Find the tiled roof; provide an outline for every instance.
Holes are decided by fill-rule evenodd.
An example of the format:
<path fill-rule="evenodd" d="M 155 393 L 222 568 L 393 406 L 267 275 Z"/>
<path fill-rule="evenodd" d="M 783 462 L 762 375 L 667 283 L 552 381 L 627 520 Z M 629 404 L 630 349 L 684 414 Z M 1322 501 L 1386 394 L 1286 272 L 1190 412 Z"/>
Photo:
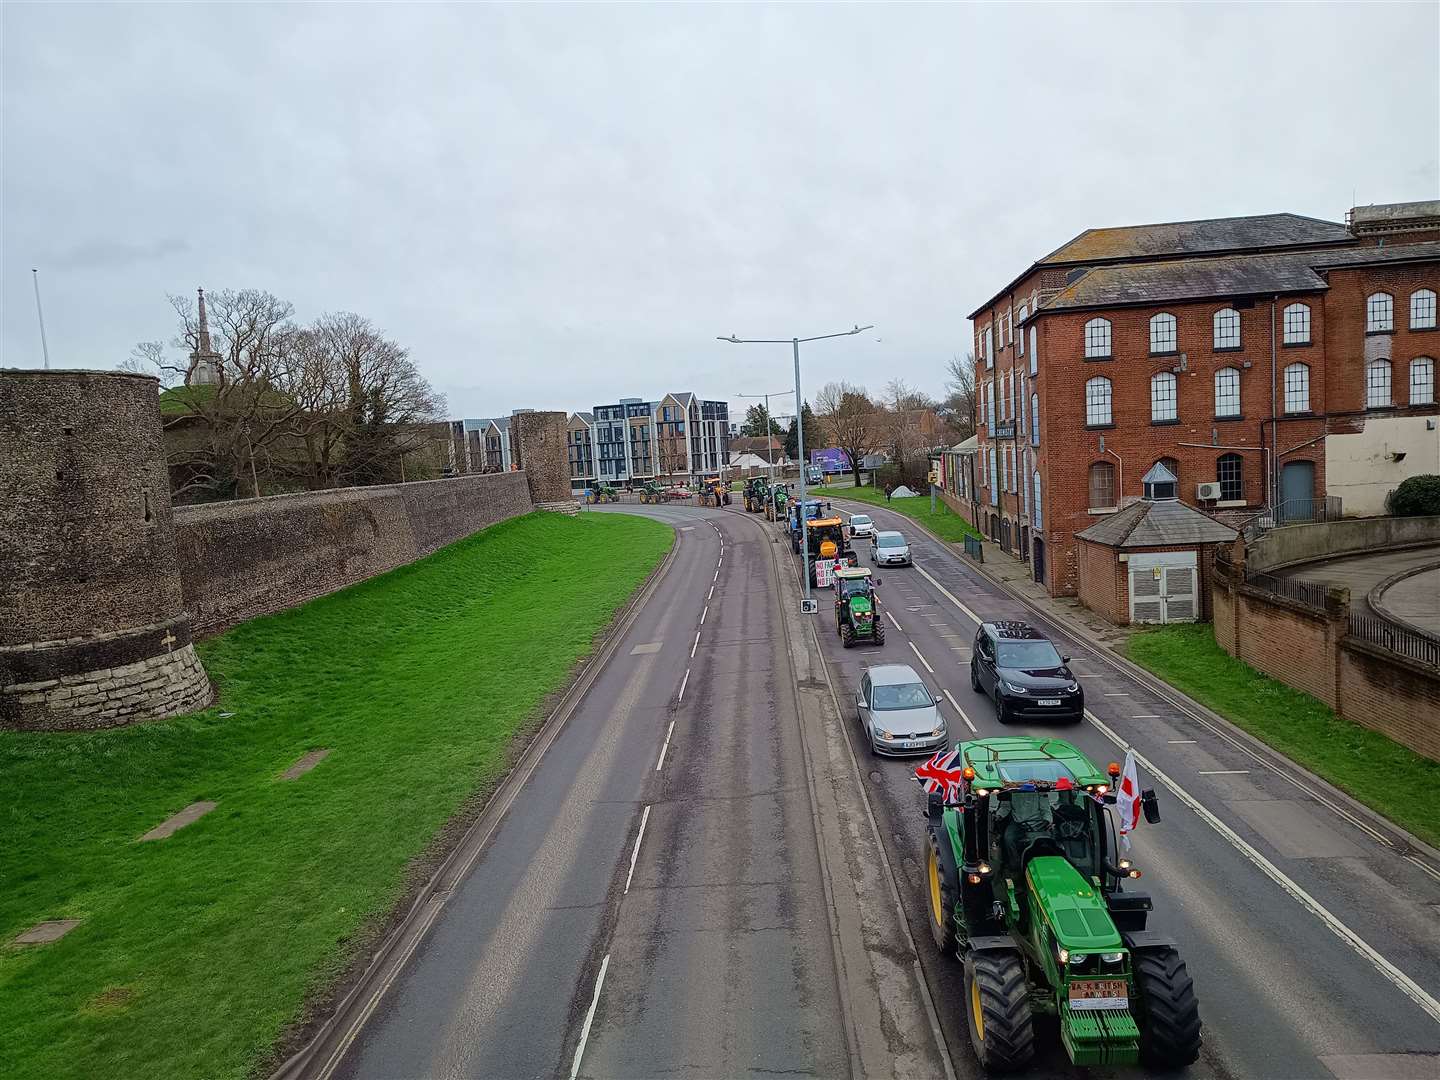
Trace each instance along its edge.
<path fill-rule="evenodd" d="M 1119 259 L 1151 258 L 1302 245 L 1353 242 L 1354 238 L 1343 224 L 1288 213 L 1094 229 L 1087 230 L 1040 261 L 1044 265 Z"/>
<path fill-rule="evenodd" d="M 1141 501 L 1130 505 L 1076 534 L 1079 538 L 1110 547 L 1126 549 L 1234 541 L 1238 533 L 1198 510 L 1176 500 Z"/>
<path fill-rule="evenodd" d="M 1102 266 L 1089 269 L 1045 304 L 1041 311 L 1132 304 L 1321 291 L 1329 286 L 1317 270 L 1411 260 L 1440 259 L 1440 242 L 1272 254 L 1233 255 L 1208 259 L 1194 259 Z"/>

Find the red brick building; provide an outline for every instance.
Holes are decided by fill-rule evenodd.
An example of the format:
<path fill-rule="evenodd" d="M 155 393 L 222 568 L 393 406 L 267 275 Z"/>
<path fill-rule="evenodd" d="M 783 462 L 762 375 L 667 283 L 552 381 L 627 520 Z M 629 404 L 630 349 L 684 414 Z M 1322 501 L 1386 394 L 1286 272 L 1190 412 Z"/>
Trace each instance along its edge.
<path fill-rule="evenodd" d="M 1440 357 L 1435 298 L 1440 289 L 1440 202 L 1355 208 L 1345 225 L 1289 214 L 1089 230 L 1036 262 L 971 315 L 975 331 L 980 528 L 1032 566 L 1054 596 L 1077 591 L 1079 555 L 1074 535 L 1139 498 L 1141 477 L 1159 461 L 1178 477 L 1181 500 L 1236 526 L 1264 514 L 1303 520 L 1334 509 L 1337 495 L 1346 514 L 1381 513 L 1386 495 L 1406 476 L 1440 471 L 1434 372 Z"/>

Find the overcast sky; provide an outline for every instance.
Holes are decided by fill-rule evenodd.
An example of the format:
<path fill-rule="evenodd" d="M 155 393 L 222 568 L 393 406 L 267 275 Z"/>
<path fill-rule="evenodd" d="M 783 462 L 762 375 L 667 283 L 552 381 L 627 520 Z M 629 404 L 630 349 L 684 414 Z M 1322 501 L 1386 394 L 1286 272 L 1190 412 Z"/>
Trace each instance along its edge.
<path fill-rule="evenodd" d="M 1440 6 L 1418 5 L 972 6 L 516 6 L 3 5 L 3 364 L 40 366 L 30 268 L 39 266 L 53 363 L 110 369 L 139 341 L 174 336 L 166 292 L 258 286 L 293 301 L 300 320 L 338 309 L 363 313 L 404 344 L 457 416 L 497 415 L 522 406 L 569 409 L 681 389 L 720 399 L 792 385 L 788 349 L 718 343 L 714 336 L 802 337 L 874 322 L 876 331 L 804 350 L 806 394 L 838 376 L 878 389 L 897 375 L 939 396 L 947 358 L 971 341 L 966 315 L 1028 264 L 1087 227 L 1285 210 L 1341 221 L 1348 206 L 1440 195 Z"/>

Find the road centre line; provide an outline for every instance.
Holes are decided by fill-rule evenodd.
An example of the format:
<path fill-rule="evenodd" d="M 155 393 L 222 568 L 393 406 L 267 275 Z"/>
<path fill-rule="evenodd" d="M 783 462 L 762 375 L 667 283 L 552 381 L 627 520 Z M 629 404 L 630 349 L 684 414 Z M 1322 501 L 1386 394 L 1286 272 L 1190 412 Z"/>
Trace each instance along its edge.
<path fill-rule="evenodd" d="M 675 725 L 675 721 L 672 720 L 667 729 L 667 733 L 654 771 L 661 771 L 664 761 Z"/>
<path fill-rule="evenodd" d="M 714 576 L 713 578 L 712 576 L 712 582 L 718 580 L 718 571 L 719 573 L 718 566 Z"/>
<path fill-rule="evenodd" d="M 1127 697 L 1132 696 L 1127 692 L 1108 692 L 1103 695 L 1106 697 Z"/>
<path fill-rule="evenodd" d="M 703 626 L 705 619 L 708 614 L 708 604 L 706 604 L 702 612 L 702 616 L 699 624 Z"/>
<path fill-rule="evenodd" d="M 1132 751 L 1137 762 L 1148 771 L 1176 797 L 1301 905 L 1312 913 L 1338 937 L 1347 943 L 1434 1020 L 1440 1023 L 1440 1003 L 1413 980 L 1366 942 L 1356 933 L 1207 808 L 1204 804 L 1179 785 L 1090 712 L 1086 710 L 1085 717 L 1120 749 Z"/>
<path fill-rule="evenodd" d="M 640 848 L 651 807 L 647 804 L 644 808 L 642 815 L 640 826 L 632 852 L 629 869 L 622 895 L 628 894 L 629 889 L 638 858 Z"/>
<path fill-rule="evenodd" d="M 892 613 L 887 610 L 885 613 L 892 623 L 897 631 L 903 633 L 903 629 Z"/>
<path fill-rule="evenodd" d="M 700 632 L 697 631 L 690 655 L 692 659 L 696 652 L 700 638 Z"/>
<path fill-rule="evenodd" d="M 1183 745 L 1194 744 L 1198 741 L 1191 739 L 1187 740 L 1181 739 L 1183 740 L 1168 740 L 1167 745 Z"/>
<path fill-rule="evenodd" d="M 1160 718 L 1159 714 L 1136 714 L 1131 716 L 1131 719 L 1156 719 Z M 1194 741 L 1193 739 L 1188 741 Z"/>
<path fill-rule="evenodd" d="M 687 668 L 683 677 L 681 686 L 678 693 L 677 702 L 683 702 L 683 698 L 686 687 L 688 683 L 688 679 L 690 672 L 690 668 Z"/>
<path fill-rule="evenodd" d="M 942 689 L 943 694 L 950 702 L 959 714 L 961 718 L 973 734 L 978 734 L 978 730 L 948 689 Z"/>
<path fill-rule="evenodd" d="M 707 595 L 707 601 L 713 597 L 714 587 L 713 582 Z"/>
<path fill-rule="evenodd" d="M 975 623 L 979 625 L 982 621 L 974 612 L 951 593 L 937 580 L 920 566 L 916 564 L 914 569 L 925 578 L 948 599 Z"/>
<path fill-rule="evenodd" d="M 928 662 L 923 656 L 913 642 L 906 642 L 927 670 L 933 675 L 936 673 Z"/>
<path fill-rule="evenodd" d="M 602 960 L 596 983 L 593 998 L 586 1016 L 572 1066 L 570 1077 L 573 1080 L 578 1076 L 585 1048 L 590 1032 L 610 957 L 608 952 Z"/>
<path fill-rule="evenodd" d="M 1249 774 L 1250 770 L 1217 770 L 1203 771 L 1197 771 L 1197 774 L 1203 776 L 1226 775 L 1244 775 Z"/>

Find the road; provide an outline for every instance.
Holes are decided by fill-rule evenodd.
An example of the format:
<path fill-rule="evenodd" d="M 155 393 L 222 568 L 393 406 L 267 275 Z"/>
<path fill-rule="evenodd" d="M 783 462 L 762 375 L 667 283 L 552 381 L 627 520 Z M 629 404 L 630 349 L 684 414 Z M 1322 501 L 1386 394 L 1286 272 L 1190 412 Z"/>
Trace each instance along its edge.
<path fill-rule="evenodd" d="M 446 1077 L 634 1076 L 845 1075 L 849 1055 L 790 672 L 782 649 L 770 542 L 751 522 L 715 510 L 635 507 L 677 526 L 678 545 L 673 563 L 505 817 L 473 869 L 444 904 L 446 909 L 344 1056 L 337 1075 L 359 1078 Z"/>
<path fill-rule="evenodd" d="M 1175 936 L 1194 979 L 1205 1025 L 1205 1050 L 1191 1076 L 1392 1078 L 1440 1076 L 1440 896 L 1440 870 L 1382 841 L 1285 774 L 1087 651 L 897 513 L 865 505 L 882 527 L 901 530 L 911 542 L 916 566 L 881 570 L 881 604 L 890 627 L 885 645 L 842 649 L 829 620 L 827 592 L 816 628 L 847 712 L 853 746 L 868 759 L 867 790 L 881 828 L 957 1071 L 975 1070 L 967 1049 L 959 967 L 930 950 L 919 858 L 921 796 L 909 773 L 914 764 L 870 757 L 850 703 L 863 667 L 880 662 L 908 662 L 943 699 L 951 735 L 960 738 L 1014 733 L 1059 735 L 1101 763 L 1124 756 L 1116 739 L 1132 744 L 1143 758 L 1142 783 L 1154 782 L 1156 767 L 1172 784 L 1157 783 L 1164 821 L 1138 829 L 1133 856 L 1156 906 L 1150 926 Z M 977 619 L 1024 619 L 1049 631 L 1080 677 L 1092 719 L 1057 729 L 997 723 L 991 702 L 970 689 L 968 662 Z M 1043 1067 L 1064 1074 L 1068 1063 L 1057 1053 Z"/>

